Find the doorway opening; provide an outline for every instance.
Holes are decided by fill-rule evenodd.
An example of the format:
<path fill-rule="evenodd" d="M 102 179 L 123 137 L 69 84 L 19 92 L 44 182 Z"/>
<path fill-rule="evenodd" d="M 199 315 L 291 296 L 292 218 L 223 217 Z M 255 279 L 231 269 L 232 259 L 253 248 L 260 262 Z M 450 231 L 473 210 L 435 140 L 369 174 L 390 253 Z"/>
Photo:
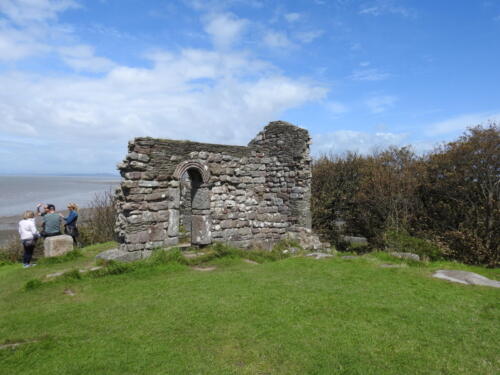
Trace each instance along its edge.
<path fill-rule="evenodd" d="M 181 175 L 180 182 L 180 202 L 179 239 L 180 243 L 189 244 L 192 246 L 203 246 L 211 243 L 210 222 L 210 198 L 208 185 L 204 184 L 202 175 L 199 169 L 195 167 L 190 167 Z"/>

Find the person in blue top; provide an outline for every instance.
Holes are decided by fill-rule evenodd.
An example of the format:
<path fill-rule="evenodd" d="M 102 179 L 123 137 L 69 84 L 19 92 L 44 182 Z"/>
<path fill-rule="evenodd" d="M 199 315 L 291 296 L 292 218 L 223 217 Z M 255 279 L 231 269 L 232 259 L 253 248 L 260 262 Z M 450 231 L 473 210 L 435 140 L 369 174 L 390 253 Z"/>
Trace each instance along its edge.
<path fill-rule="evenodd" d="M 77 237 L 79 236 L 79 232 L 77 227 L 78 213 L 78 207 L 75 203 L 71 203 L 67 205 L 69 212 L 67 217 L 61 216 L 65 222 L 64 230 L 65 234 L 70 235 L 73 239 L 74 245 L 77 246 Z"/>

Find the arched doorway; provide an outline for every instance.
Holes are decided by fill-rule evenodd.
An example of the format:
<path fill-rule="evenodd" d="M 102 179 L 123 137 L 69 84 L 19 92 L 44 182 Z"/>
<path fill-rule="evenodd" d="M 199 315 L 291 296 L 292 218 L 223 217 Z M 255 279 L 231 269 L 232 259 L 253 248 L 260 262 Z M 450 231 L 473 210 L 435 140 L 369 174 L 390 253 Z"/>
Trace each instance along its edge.
<path fill-rule="evenodd" d="M 204 181 L 204 176 L 198 167 L 194 166 L 190 166 L 184 171 L 180 177 L 180 216 L 179 220 L 180 228 L 179 233 L 181 242 L 188 242 L 194 246 L 203 246 L 211 243 L 210 220 L 210 192 L 208 186 Z"/>

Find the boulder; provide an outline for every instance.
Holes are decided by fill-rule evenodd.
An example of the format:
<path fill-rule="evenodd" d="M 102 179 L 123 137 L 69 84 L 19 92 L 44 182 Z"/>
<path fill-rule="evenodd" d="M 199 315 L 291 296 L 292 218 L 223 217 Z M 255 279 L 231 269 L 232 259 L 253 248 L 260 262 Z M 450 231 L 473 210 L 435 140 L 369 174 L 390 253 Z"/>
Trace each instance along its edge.
<path fill-rule="evenodd" d="M 457 283 L 472 285 L 479 285 L 500 288 L 500 281 L 491 280 L 481 275 L 472 272 L 457 270 L 437 270 L 432 276 L 436 278 L 442 279 Z"/>
<path fill-rule="evenodd" d="M 140 251 L 136 251 L 130 252 L 117 249 L 112 249 L 99 253 L 95 258 L 107 261 L 130 262 L 138 260 L 142 258 L 142 255 Z"/>
<path fill-rule="evenodd" d="M 73 250 L 73 238 L 68 235 L 61 235 L 55 236 L 45 238 L 44 243 L 44 257 L 51 257 L 60 256 L 65 254 Z"/>
<path fill-rule="evenodd" d="M 413 253 L 405 252 L 390 252 L 389 254 L 392 256 L 402 259 L 406 259 L 416 261 L 420 261 L 420 259 L 419 255 Z"/>

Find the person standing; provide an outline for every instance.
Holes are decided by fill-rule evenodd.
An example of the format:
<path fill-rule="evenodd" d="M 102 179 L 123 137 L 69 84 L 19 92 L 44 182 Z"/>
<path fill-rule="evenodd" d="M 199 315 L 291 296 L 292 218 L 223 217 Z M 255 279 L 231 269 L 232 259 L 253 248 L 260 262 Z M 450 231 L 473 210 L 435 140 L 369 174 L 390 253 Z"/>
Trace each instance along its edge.
<path fill-rule="evenodd" d="M 43 226 L 42 236 L 45 238 L 47 237 L 56 236 L 61 234 L 61 227 L 62 219 L 60 215 L 55 213 L 55 206 L 52 204 L 47 204 L 47 208 L 46 213 L 43 217 L 43 222 L 42 226 Z"/>
<path fill-rule="evenodd" d="M 67 207 L 69 211 L 67 218 L 62 215 L 60 216 L 64 219 L 65 223 L 65 231 L 64 229 L 65 234 L 69 235 L 73 238 L 74 246 L 77 246 L 77 238 L 79 234 L 79 232 L 76 223 L 77 225 L 78 215 L 78 206 L 74 203 L 70 203 Z"/>
<path fill-rule="evenodd" d="M 23 261 L 23 267 L 26 268 L 31 266 L 35 266 L 37 264 L 30 264 L 32 259 L 33 254 L 36 243 L 36 241 L 40 236 L 36 228 L 35 223 L 35 213 L 32 211 L 26 211 L 23 216 L 23 218 L 18 224 L 18 229 L 20 237 L 24 250 Z"/>

